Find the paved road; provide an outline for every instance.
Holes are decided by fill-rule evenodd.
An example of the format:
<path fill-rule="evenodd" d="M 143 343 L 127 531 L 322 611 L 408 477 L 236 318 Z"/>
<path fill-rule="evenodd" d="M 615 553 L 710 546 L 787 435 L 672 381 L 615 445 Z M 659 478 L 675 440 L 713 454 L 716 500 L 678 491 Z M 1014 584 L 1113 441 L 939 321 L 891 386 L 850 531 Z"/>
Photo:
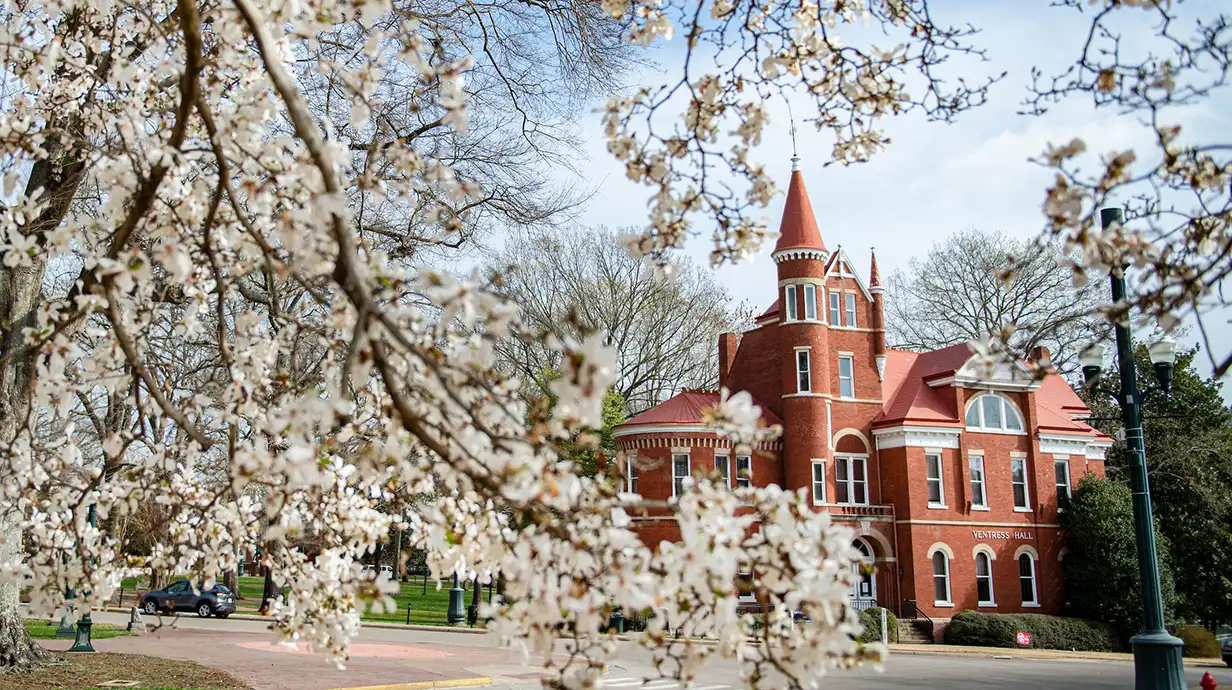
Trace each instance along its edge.
<path fill-rule="evenodd" d="M 1133 670 L 1131 662 L 1022 659 L 897 653 L 892 656 L 883 673 L 867 668 L 850 671 L 836 671 L 821 686 L 857 690 L 911 689 L 982 690 L 992 687 L 1007 690 L 1060 690 L 1071 688 L 1086 690 L 1121 690 L 1132 688 Z M 449 649 L 460 660 L 472 660 L 467 670 L 494 677 L 511 690 L 536 690 L 542 686 L 527 676 L 538 659 L 530 659 L 530 665 L 523 665 L 518 655 L 510 653 L 498 660 L 492 657 L 497 640 L 490 635 L 364 627 L 357 642 L 373 645 L 414 645 L 419 648 Z M 606 678 L 608 687 L 620 690 L 677 690 L 679 683 L 669 680 L 643 680 L 656 676 L 649 652 L 634 644 L 622 642 L 617 659 L 611 662 Z M 163 620 L 181 630 L 244 633 L 245 639 L 266 627 L 264 622 L 231 618 L 227 620 L 184 617 Z M 719 662 L 707 666 L 700 675 L 694 690 L 733 690 L 740 685 L 732 662 Z M 1186 671 L 1187 686 L 1195 689 L 1203 672 L 1210 671 L 1221 687 L 1232 687 L 1232 669 L 1190 666 Z M 127 619 L 119 614 L 98 614 L 94 620 L 111 623 L 123 623 Z M 346 682 L 346 674 L 338 674 L 329 687 L 366 684 Z M 272 688 L 281 686 L 257 682 L 255 686 Z"/>

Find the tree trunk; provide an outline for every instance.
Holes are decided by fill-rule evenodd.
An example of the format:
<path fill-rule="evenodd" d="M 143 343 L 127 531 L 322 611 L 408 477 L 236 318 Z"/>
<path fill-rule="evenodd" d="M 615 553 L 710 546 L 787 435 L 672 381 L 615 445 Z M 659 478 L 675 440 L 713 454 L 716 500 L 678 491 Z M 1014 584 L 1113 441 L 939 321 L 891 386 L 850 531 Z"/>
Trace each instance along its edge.
<path fill-rule="evenodd" d="M 275 596 L 275 591 L 271 567 L 267 566 L 264 568 L 265 572 L 262 601 L 259 611 L 262 615 L 268 614 L 271 601 Z"/>
<path fill-rule="evenodd" d="M 402 550 L 402 530 L 398 529 L 395 533 L 394 546 L 394 561 L 395 575 L 401 582 L 405 582 L 407 578 L 406 574 L 405 559 Z"/>
<path fill-rule="evenodd" d="M 227 570 L 223 575 L 223 583 L 233 594 L 236 599 L 239 599 L 238 574 L 236 569 Z"/>

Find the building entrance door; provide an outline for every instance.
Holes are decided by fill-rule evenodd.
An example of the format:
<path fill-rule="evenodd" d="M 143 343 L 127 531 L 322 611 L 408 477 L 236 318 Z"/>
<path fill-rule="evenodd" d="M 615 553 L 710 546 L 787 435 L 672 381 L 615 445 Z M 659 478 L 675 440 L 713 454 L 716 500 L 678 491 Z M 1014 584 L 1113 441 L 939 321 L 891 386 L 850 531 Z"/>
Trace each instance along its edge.
<path fill-rule="evenodd" d="M 874 561 L 873 552 L 870 546 L 862 539 L 856 539 L 852 544 L 861 554 L 859 562 L 853 563 L 852 567 L 855 575 L 855 584 L 851 592 L 851 599 L 856 609 L 863 610 L 877 605 L 876 574 L 873 569 Z"/>

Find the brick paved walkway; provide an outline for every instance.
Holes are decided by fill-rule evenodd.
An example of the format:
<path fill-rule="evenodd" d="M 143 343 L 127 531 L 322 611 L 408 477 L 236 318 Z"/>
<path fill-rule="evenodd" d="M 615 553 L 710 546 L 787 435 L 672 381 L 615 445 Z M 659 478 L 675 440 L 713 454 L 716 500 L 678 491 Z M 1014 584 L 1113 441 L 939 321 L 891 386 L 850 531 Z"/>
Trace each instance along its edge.
<path fill-rule="evenodd" d="M 144 635 L 94 640 L 96 651 L 143 654 L 175 659 L 187 659 L 224 670 L 252 685 L 257 690 L 328 690 L 337 688 L 472 678 L 481 676 L 529 679 L 538 676 L 535 666 L 524 665 L 521 654 L 491 647 L 447 645 L 432 643 L 367 642 L 353 644 L 352 657 L 345 670 L 338 670 L 322 656 L 271 644 L 269 635 L 164 627 Z M 72 640 L 44 642 L 51 649 L 67 648 Z"/>

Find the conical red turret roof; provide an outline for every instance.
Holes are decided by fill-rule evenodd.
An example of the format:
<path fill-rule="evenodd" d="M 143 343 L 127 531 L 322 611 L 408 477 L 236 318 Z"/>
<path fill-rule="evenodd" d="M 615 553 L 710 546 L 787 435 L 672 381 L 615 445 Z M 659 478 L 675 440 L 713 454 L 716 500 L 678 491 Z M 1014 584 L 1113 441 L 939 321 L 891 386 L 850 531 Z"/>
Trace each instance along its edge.
<path fill-rule="evenodd" d="M 793 169 L 779 231 L 780 235 L 775 246 L 775 252 L 790 249 L 808 248 L 826 251 L 807 193 L 801 172 Z"/>
<path fill-rule="evenodd" d="M 878 267 L 874 248 L 874 250 L 870 250 L 871 257 L 870 278 L 869 287 L 881 287 L 881 279 L 880 279 Z"/>

